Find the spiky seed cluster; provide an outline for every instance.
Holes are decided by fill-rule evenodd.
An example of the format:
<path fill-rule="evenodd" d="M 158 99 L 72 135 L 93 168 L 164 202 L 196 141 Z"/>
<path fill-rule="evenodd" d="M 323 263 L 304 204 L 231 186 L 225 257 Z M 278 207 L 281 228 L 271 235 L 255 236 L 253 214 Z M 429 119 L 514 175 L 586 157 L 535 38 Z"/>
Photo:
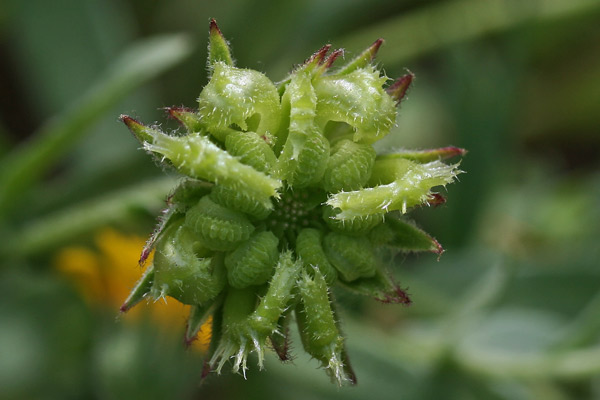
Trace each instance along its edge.
<path fill-rule="evenodd" d="M 155 299 L 169 296 L 192 306 L 185 341 L 193 340 L 204 321 L 212 315 L 213 326 L 208 368 L 220 372 L 227 360 L 233 359 L 233 370 L 245 372 L 248 354 L 254 352 L 262 369 L 265 347 L 272 346 L 283 360 L 289 360 L 287 338 L 289 322 L 296 320 L 305 350 L 320 363 L 337 383 L 355 382 L 332 301 L 331 287 L 336 284 L 384 302 L 410 304 L 408 296 L 390 277 L 378 259 L 376 250 L 387 247 L 400 251 L 430 251 L 441 255 L 442 248 L 434 239 L 402 217 L 411 207 L 444 201 L 432 188 L 450 183 L 459 172 L 456 165 L 446 165 L 440 160 L 465 153 L 454 147 L 422 151 L 406 151 L 376 156 L 372 144 L 387 135 L 395 122 L 397 108 L 413 78 L 411 74 L 401 77 L 386 89 L 387 78 L 371 63 L 382 42 L 381 38 L 342 68 L 331 68 L 341 49 L 329 53 L 329 44 L 320 49 L 277 85 L 260 72 L 235 67 L 228 45 L 213 19 L 210 24 L 208 67 L 212 77 L 198 97 L 199 109 L 171 108 L 167 111 L 185 127 L 186 135 L 169 135 L 126 116 L 120 117 L 146 150 L 187 176 L 174 191 L 159 224 L 142 253 L 142 263 L 154 248 L 155 259 L 122 307 L 124 312 L 149 295 Z"/>

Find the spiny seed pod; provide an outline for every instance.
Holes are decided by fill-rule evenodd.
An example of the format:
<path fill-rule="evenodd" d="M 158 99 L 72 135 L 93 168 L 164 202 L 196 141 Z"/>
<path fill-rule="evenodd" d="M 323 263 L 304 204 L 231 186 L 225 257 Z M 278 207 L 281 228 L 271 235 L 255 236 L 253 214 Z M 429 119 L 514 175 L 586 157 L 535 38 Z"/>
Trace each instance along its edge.
<path fill-rule="evenodd" d="M 254 289 L 250 287 L 243 289 L 229 288 L 224 303 L 222 311 L 221 335 L 220 341 L 209 362 L 212 368 L 219 372 L 227 360 L 234 357 L 233 371 L 237 373 L 241 367 L 245 375 L 247 356 L 251 349 L 250 339 L 247 335 L 247 326 L 248 318 L 255 309 L 258 298 Z"/>
<path fill-rule="evenodd" d="M 182 124 L 184 133 L 165 133 L 123 114 L 121 119 L 150 154 L 187 177 L 169 199 L 168 206 L 142 252 L 141 263 L 155 250 L 155 258 L 122 306 L 123 313 L 148 296 L 170 296 L 192 306 L 184 341 L 190 343 L 207 320 L 212 321 L 212 336 L 202 377 L 213 371 L 219 372 L 231 360 L 232 371 L 246 373 L 248 356 L 256 352 L 259 368 L 263 367 L 265 349 L 273 347 L 282 361 L 290 360 L 289 326 L 296 323 L 305 351 L 319 361 L 336 383 L 356 383 L 331 295 L 333 285 L 387 303 L 411 304 L 407 293 L 383 267 L 378 256 L 383 248 L 401 252 L 430 251 L 441 254 L 441 246 L 430 236 L 398 215 L 420 205 L 441 204 L 445 199 L 433 189 L 451 183 L 461 171 L 443 159 L 466 154 L 464 150 L 453 147 L 417 151 L 405 150 L 377 156 L 372 144 L 390 133 L 396 117 L 396 109 L 414 80 L 411 72 L 386 87 L 387 78 L 372 61 L 383 42 L 381 38 L 337 70 L 334 64 L 344 52 L 325 44 L 277 85 L 260 72 L 236 67 L 228 44 L 215 21 L 211 19 L 208 59 L 209 81 L 199 95 L 197 109 L 181 107 L 167 108 L 168 114 Z"/>
<path fill-rule="evenodd" d="M 266 338 L 275 334 L 283 335 L 279 323 L 283 314 L 290 306 L 290 304 L 293 300 L 293 290 L 302 266 L 300 262 L 294 261 L 291 252 L 284 252 L 281 255 L 275 270 L 273 277 L 269 283 L 269 287 L 267 292 L 260 302 L 256 309 L 249 319 L 249 327 L 255 334 L 255 338 L 258 338 L 261 345 L 257 350 L 259 358 L 259 365 L 262 369 L 263 357 L 263 350 Z"/>
<path fill-rule="evenodd" d="M 282 100 L 286 111 L 289 109 L 289 131 L 286 142 L 279 160 L 279 167 L 280 175 L 295 187 L 304 187 L 318 183 L 321 179 L 325 171 L 330 150 L 330 144 L 315 123 L 317 99 L 312 84 L 310 70 L 301 70 L 291 78 Z"/>
<path fill-rule="evenodd" d="M 256 233 L 226 256 L 225 261 L 225 266 L 227 267 L 229 284 L 236 288 L 244 288 L 251 285 L 259 285 L 265 283 L 271 276 L 273 272 L 273 268 L 278 257 L 278 239 L 274 234 L 268 231 Z"/>
<path fill-rule="evenodd" d="M 422 204 L 426 204 L 432 193 L 430 188 L 451 183 L 461 171 L 457 169 L 458 165 L 447 165 L 439 161 L 433 161 L 422 165 L 404 158 L 388 159 L 376 160 L 369 183 L 371 187 L 362 190 L 337 193 L 331 196 L 327 202 L 330 206 L 342 210 L 336 218 L 345 219 L 380 213 L 385 213 L 398 210 L 404 214 L 412 207 Z"/>
<path fill-rule="evenodd" d="M 186 212 L 185 224 L 197 234 L 200 242 L 210 249 L 217 251 L 232 250 L 240 243 L 248 239 L 254 227 L 243 214 L 224 207 L 217 204 L 212 201 L 209 196 L 205 196 L 193 207 Z"/>
<path fill-rule="evenodd" d="M 371 66 L 367 66 L 343 75 L 324 76 L 315 83 L 315 91 L 318 99 L 317 112 L 319 119 L 344 122 L 355 128 L 354 140 L 368 143 L 372 143 L 381 139 L 388 134 L 395 121 L 395 105 L 393 99 L 384 91 L 383 86 L 387 79 Z"/>
<path fill-rule="evenodd" d="M 296 310 L 296 317 L 298 321 L 303 347 L 311 356 L 320 361 L 322 365 L 335 380 L 342 382 L 349 379 L 345 373 L 342 356 L 344 344 L 344 340 L 338 329 L 331 306 L 326 281 L 316 268 L 311 277 L 305 270 L 298 283 L 301 300 L 298 304 Z"/>
<path fill-rule="evenodd" d="M 223 141 L 229 133 L 235 133 L 234 125 L 245 131 L 251 130 L 260 135 L 270 136 L 276 132 L 279 126 L 280 108 L 279 96 L 273 83 L 264 75 L 257 71 L 236 68 L 220 61 L 214 63 L 211 80 L 202 91 L 198 99 L 199 107 L 199 114 L 206 126 L 211 128 L 216 137 Z M 260 114 L 260 122 L 255 126 L 249 126 L 250 119 L 256 114 Z"/>
<path fill-rule="evenodd" d="M 223 325 L 225 329 L 210 361 L 217 371 L 220 371 L 226 361 L 231 357 L 235 357 L 233 369 L 236 373 L 241 367 L 245 375 L 247 358 L 250 352 L 256 352 L 258 356 L 259 368 L 263 367 L 264 354 L 267 338 L 277 332 L 280 328 L 278 323 L 293 299 L 293 289 L 298 277 L 301 267 L 300 263 L 293 260 L 291 252 L 283 252 L 280 256 L 267 291 L 257 305 L 257 298 L 256 293 L 252 287 L 241 289 L 230 288 L 226 297 L 223 310 Z"/>
<path fill-rule="evenodd" d="M 217 296 L 225 286 L 225 272 L 222 257 L 218 255 L 203 258 L 198 256 L 200 252 L 209 253 L 199 246 L 192 232 L 184 225 L 182 220 L 170 225 L 158 241 L 154 258 L 154 278 L 152 292 L 155 298 L 162 297 L 168 295 L 185 304 L 203 304 Z"/>
<path fill-rule="evenodd" d="M 120 119 L 125 123 L 136 137 L 142 142 L 145 149 L 151 153 L 161 155 L 181 172 L 190 177 L 216 183 L 237 190 L 242 190 L 268 204 L 270 196 L 276 196 L 281 182 L 240 162 L 237 158 L 231 155 L 216 145 L 207 137 L 197 134 L 191 134 L 187 136 L 171 136 L 151 127 L 145 126 L 130 117 L 122 115 Z"/>
<path fill-rule="evenodd" d="M 189 179 L 186 179 L 177 186 L 169 196 L 167 200 L 168 207 L 162 211 L 162 215 L 160 216 L 158 225 L 146 243 L 139 260 L 140 266 L 143 266 L 150 254 L 156 242 L 164 230 L 172 221 L 183 217 L 189 208 L 196 204 L 199 198 L 209 193 L 212 189 L 212 185 L 208 183 Z"/>

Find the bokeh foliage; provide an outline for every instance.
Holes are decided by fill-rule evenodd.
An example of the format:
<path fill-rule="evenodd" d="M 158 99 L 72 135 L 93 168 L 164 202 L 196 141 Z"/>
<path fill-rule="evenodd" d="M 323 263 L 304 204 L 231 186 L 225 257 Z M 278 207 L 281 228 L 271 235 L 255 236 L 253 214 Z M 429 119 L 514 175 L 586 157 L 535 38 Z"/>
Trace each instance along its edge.
<path fill-rule="evenodd" d="M 600 245 L 600 137 L 597 124 L 600 99 L 600 4 L 592 0 L 540 0 L 524 2 L 508 0 L 397 1 L 375 0 L 194 2 L 190 1 L 8 0 L 0 4 L 0 291 L 0 398 L 237 398 L 277 398 L 538 399 L 590 399 L 600 397 Z M 387 40 L 378 57 L 389 77 L 401 75 L 407 68 L 418 76 L 408 100 L 403 104 L 396 130 L 379 146 L 427 148 L 452 144 L 468 149 L 459 183 L 449 188 L 447 205 L 412 216 L 448 250 L 437 262 L 434 256 L 389 257 L 399 281 L 409 287 L 415 304 L 407 308 L 354 300 L 338 293 L 351 356 L 360 380 L 356 388 L 335 389 L 309 359 L 297 358 L 292 367 L 269 360 L 266 373 L 251 372 L 248 382 L 237 376 L 212 377 L 198 386 L 202 366 L 197 354 L 183 351 L 181 342 L 149 320 L 133 325 L 115 321 L 116 309 L 89 306 L 53 268 L 55 254 L 67 245 L 92 246 L 94 233 L 107 226 L 145 236 L 176 177 L 171 171 L 160 172 L 116 119 L 121 112 L 131 113 L 146 121 L 163 120 L 159 107 L 193 104 L 206 79 L 207 18 L 214 17 L 230 39 L 239 64 L 262 71 L 276 81 L 325 42 L 347 49 L 346 59 L 382 36 Z"/>

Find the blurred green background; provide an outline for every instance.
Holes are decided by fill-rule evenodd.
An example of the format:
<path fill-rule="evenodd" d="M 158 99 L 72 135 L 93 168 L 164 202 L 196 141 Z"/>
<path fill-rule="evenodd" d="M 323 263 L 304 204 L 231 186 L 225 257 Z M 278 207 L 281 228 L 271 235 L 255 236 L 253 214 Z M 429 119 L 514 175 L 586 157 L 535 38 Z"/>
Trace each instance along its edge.
<path fill-rule="evenodd" d="M 0 12 L 0 399 L 122 399 L 127 398 L 244 399 L 600 399 L 600 2 L 596 0 L 319 0 L 258 1 L 42 0 L 2 0 Z M 87 276 L 76 278 L 61 262 L 96 264 L 107 272 L 123 261 L 122 275 L 139 274 L 134 257 L 107 261 L 99 233 L 108 227 L 122 235 L 146 237 L 176 176 L 155 166 L 116 117 L 122 112 L 175 129 L 159 108 L 174 105 L 192 106 L 206 79 L 205 59 L 209 17 L 214 17 L 231 44 L 239 65 L 260 70 L 276 81 L 326 42 L 346 49 L 346 59 L 382 37 L 386 40 L 377 58 L 390 78 L 411 71 L 418 77 L 399 114 L 398 126 L 379 147 L 423 148 L 456 145 L 470 150 L 460 167 L 468 172 L 447 189 L 447 205 L 413 211 L 412 217 L 443 244 L 447 252 L 437 261 L 435 255 L 406 255 L 387 260 L 401 284 L 411 289 L 412 307 L 388 306 L 338 293 L 349 350 L 359 381 L 358 387 L 337 389 L 307 356 L 299 355 L 292 364 L 281 365 L 271 356 L 263 373 L 252 368 L 246 381 L 238 375 L 212 376 L 199 385 L 202 368 L 201 352 L 184 350 L 175 324 L 161 323 L 146 314 L 132 323 L 116 319 L 119 300 L 109 293 L 90 300 L 85 291 L 96 284 Z M 119 280 L 119 273 L 112 272 L 101 279 Z"/>

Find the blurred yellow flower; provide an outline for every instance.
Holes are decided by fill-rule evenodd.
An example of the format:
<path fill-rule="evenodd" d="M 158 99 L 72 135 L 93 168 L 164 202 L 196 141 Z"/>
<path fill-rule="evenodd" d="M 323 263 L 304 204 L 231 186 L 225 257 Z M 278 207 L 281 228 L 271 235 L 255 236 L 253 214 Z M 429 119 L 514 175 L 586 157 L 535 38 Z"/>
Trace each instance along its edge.
<path fill-rule="evenodd" d="M 133 235 L 125 235 L 113 229 L 108 228 L 99 232 L 94 239 L 96 249 L 80 246 L 71 246 L 61 249 L 56 255 L 54 262 L 57 271 L 71 282 L 90 305 L 110 308 L 116 311 L 127 297 L 140 275 L 140 268 L 138 264 L 139 254 L 145 243 L 143 238 Z M 137 320 L 142 313 L 148 313 L 158 324 L 170 326 L 181 326 L 181 321 L 186 319 L 189 313 L 189 306 L 184 305 L 177 301 L 148 301 L 147 307 L 137 307 L 123 315 L 122 320 Z M 208 348 L 211 332 L 211 320 L 203 325 L 193 346 L 204 351 Z M 149 257 L 148 263 L 153 257 Z"/>

